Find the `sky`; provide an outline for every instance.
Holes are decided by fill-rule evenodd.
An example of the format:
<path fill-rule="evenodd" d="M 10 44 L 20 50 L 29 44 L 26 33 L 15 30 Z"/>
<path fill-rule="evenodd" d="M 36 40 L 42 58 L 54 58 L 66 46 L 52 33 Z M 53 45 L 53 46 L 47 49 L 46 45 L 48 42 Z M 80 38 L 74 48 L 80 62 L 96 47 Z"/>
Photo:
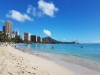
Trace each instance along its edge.
<path fill-rule="evenodd" d="M 100 0 L 0 0 L 0 30 L 2 30 L 2 26 L 5 25 L 5 21 L 8 20 L 10 20 L 13 24 L 13 30 L 18 30 L 21 36 L 24 32 L 28 32 L 34 35 L 38 35 L 42 37 L 49 36 L 55 39 L 62 41 L 72 41 L 76 40 L 82 43 L 100 43 Z"/>

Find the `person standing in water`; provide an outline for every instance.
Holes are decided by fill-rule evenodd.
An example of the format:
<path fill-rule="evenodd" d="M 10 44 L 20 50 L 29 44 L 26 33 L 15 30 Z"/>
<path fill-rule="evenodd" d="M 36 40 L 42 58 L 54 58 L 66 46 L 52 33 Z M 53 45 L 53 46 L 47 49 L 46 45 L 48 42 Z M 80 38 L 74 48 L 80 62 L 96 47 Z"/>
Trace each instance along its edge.
<path fill-rule="evenodd" d="M 54 47 L 52 45 L 52 49 L 54 49 Z"/>
<path fill-rule="evenodd" d="M 81 48 L 83 48 L 82 45 Z"/>

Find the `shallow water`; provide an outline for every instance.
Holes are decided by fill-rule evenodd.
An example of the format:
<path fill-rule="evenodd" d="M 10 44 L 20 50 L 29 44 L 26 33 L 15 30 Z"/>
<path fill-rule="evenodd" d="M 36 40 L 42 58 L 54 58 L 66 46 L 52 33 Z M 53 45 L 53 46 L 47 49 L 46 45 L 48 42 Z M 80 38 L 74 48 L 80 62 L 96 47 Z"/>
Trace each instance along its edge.
<path fill-rule="evenodd" d="M 18 44 L 18 48 L 19 47 L 26 50 L 27 51 L 32 53 L 36 53 L 41 56 L 52 58 L 53 60 L 65 62 L 69 62 L 83 66 L 93 70 L 95 70 L 100 72 L 100 44 L 27 44 L 29 45 L 23 44 Z"/>

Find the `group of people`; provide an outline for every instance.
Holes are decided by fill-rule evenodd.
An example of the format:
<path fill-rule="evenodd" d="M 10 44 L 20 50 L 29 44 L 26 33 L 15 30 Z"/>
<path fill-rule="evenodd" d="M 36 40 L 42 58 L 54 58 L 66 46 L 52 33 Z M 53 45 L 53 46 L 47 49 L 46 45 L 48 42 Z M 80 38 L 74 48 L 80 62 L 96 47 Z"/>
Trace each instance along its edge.
<path fill-rule="evenodd" d="M 8 45 L 8 43 L 1 43 L 0 46 L 5 47 L 9 46 Z"/>

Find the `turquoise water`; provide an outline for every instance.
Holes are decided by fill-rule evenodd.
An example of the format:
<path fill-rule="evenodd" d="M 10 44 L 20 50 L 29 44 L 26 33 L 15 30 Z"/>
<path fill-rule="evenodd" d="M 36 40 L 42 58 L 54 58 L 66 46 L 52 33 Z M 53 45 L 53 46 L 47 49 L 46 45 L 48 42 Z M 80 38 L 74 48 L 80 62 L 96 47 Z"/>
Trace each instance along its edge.
<path fill-rule="evenodd" d="M 100 44 L 27 44 L 29 45 L 23 44 L 18 44 L 19 47 L 27 50 L 28 51 L 33 52 L 34 54 L 34 52 L 44 56 L 47 56 L 53 58 L 51 57 L 58 59 L 62 60 L 60 61 L 65 61 L 74 63 L 85 66 L 89 68 L 93 68 L 94 70 L 94 67 L 100 71 Z"/>

